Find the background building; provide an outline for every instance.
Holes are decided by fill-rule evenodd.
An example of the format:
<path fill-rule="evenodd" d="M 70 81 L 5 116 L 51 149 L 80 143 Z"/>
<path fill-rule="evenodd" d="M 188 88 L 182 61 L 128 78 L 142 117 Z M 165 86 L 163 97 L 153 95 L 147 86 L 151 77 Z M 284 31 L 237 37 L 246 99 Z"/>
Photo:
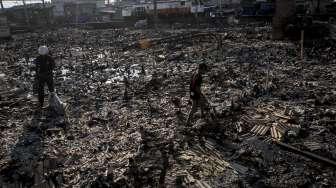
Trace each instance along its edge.
<path fill-rule="evenodd" d="M 44 4 L 38 3 L 40 4 L 31 4 L 15 6 L 10 8 L 6 9 L 6 13 L 8 18 L 8 20 L 11 24 L 20 25 L 26 25 L 34 27 L 44 26 L 50 24 L 53 18 L 53 6 L 50 4 Z"/>
<path fill-rule="evenodd" d="M 52 0 L 51 2 L 54 6 L 54 15 L 57 16 L 65 16 L 67 15 L 66 11 L 70 9 L 70 10 L 73 8 L 68 8 L 76 5 L 76 6 L 80 7 L 79 13 L 83 12 L 86 13 L 92 13 L 92 8 L 97 9 L 105 7 L 105 0 Z"/>

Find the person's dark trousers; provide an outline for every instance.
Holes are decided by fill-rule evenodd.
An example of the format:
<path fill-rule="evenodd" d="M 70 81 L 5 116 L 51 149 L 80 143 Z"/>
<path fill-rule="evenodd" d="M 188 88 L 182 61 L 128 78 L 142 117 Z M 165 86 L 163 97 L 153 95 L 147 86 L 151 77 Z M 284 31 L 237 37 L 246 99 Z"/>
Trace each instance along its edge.
<path fill-rule="evenodd" d="M 44 77 L 43 76 L 39 78 L 38 79 L 38 98 L 40 107 L 43 107 L 45 94 L 44 91 L 44 89 L 45 83 L 48 87 L 49 92 L 54 92 L 54 83 L 53 78 L 52 76 L 48 76 Z"/>

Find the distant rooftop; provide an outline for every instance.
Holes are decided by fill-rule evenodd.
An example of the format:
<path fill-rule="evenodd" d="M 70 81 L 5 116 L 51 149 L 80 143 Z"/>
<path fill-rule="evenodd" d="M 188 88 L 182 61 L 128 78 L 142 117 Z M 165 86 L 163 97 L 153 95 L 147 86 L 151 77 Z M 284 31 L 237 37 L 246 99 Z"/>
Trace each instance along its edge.
<path fill-rule="evenodd" d="M 10 8 L 16 6 L 23 5 L 22 0 L 3 0 L 4 9 L 5 8 Z M 26 0 L 26 4 L 42 3 L 42 0 Z M 46 3 L 48 3 L 51 1 L 49 0 L 45 0 Z"/>
<path fill-rule="evenodd" d="M 53 7 L 53 5 L 49 3 L 45 3 L 44 5 L 41 3 L 31 3 L 33 4 L 28 4 L 26 5 L 28 9 L 29 8 L 41 9 L 44 8 L 49 8 Z M 18 6 L 14 6 L 9 9 L 23 9 L 24 7 L 24 5 L 16 5 Z"/>
<path fill-rule="evenodd" d="M 11 7 L 23 5 L 22 0 L 3 0 L 4 9 L 5 8 L 11 8 Z M 26 0 L 26 4 L 34 4 L 38 3 L 36 4 L 42 3 L 42 0 Z M 46 3 L 49 3 L 53 1 L 54 2 L 58 0 L 45 0 Z M 116 0 L 110 0 L 110 3 L 114 2 Z M 109 0 L 105 0 L 105 3 L 109 2 L 107 1 Z M 69 0 L 64 0 L 67 1 L 69 1 Z M 63 1 L 65 1 L 63 0 L 61 0 Z M 73 1 L 71 0 L 70 0 L 70 1 Z"/>

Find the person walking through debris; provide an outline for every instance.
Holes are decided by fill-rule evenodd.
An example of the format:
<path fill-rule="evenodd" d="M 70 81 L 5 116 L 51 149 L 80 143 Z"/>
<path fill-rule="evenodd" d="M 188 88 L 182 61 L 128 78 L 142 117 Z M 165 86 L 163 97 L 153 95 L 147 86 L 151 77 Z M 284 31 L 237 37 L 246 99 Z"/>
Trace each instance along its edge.
<path fill-rule="evenodd" d="M 190 122 L 194 113 L 197 111 L 197 107 L 200 106 L 201 110 L 201 116 L 204 117 L 204 112 L 206 101 L 205 97 L 204 96 L 201 91 L 202 79 L 202 75 L 206 72 L 207 68 L 206 64 L 202 63 L 200 63 L 198 69 L 192 76 L 190 84 L 190 97 L 192 100 L 192 107 L 189 113 L 188 119 L 187 121 L 187 125 L 190 125 Z"/>
<path fill-rule="evenodd" d="M 43 106 L 45 94 L 44 92 L 44 88 L 45 84 L 47 84 L 49 92 L 51 93 L 55 92 L 54 91 L 53 70 L 55 66 L 55 63 L 53 58 L 49 55 L 49 51 L 47 47 L 48 46 L 42 46 L 38 48 L 38 51 L 39 55 L 35 60 L 35 64 L 36 78 L 38 87 L 38 91 L 39 109 L 37 110 L 41 110 Z"/>

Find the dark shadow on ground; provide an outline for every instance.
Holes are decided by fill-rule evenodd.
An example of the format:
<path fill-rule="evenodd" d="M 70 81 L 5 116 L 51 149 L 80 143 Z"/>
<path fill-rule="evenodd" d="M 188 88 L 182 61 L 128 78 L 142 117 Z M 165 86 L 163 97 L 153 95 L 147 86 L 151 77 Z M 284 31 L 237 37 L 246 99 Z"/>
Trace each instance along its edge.
<path fill-rule="evenodd" d="M 24 130 L 17 143 L 13 148 L 10 155 L 11 159 L 8 165 L 0 171 L 0 187 L 31 187 L 37 184 L 42 174 L 40 174 L 39 169 L 43 163 L 42 161 L 43 155 L 43 132 L 40 127 L 43 123 L 43 120 L 40 115 L 34 114 L 31 121 L 24 125 Z"/>

